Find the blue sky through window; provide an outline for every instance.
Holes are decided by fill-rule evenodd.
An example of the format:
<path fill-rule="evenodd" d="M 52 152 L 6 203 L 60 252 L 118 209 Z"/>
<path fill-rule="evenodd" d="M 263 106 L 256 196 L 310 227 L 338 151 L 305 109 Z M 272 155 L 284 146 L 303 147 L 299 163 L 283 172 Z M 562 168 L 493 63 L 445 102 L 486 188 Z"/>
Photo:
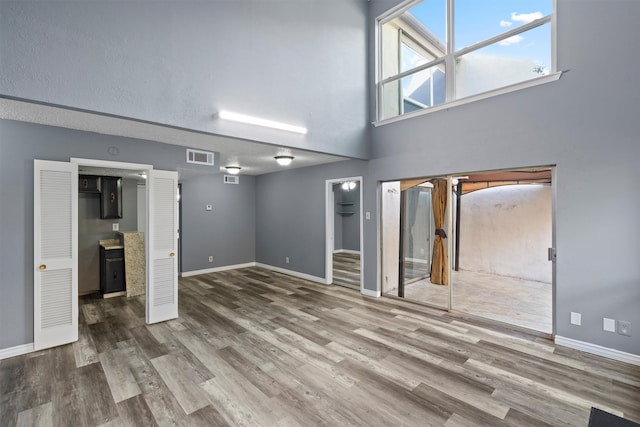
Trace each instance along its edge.
<path fill-rule="evenodd" d="M 454 0 L 454 8 L 455 23 L 454 28 L 455 46 L 456 50 L 466 47 L 513 29 L 553 12 L 553 0 Z M 550 31 L 548 25 L 539 29 L 523 33 L 483 49 L 483 54 L 489 54 L 503 57 L 528 58 L 550 70 Z M 446 41 L 446 0 L 425 0 L 408 11 L 424 24 L 427 28 L 444 42 Z"/>

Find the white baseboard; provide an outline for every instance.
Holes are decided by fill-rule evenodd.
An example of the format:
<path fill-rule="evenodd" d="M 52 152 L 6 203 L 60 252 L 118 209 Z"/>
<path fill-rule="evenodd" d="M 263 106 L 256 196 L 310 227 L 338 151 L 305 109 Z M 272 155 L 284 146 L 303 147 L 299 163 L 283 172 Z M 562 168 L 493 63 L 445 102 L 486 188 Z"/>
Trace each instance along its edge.
<path fill-rule="evenodd" d="M 211 273 L 224 271 L 244 268 L 253 267 L 257 266 L 255 262 L 248 263 L 223 266 L 206 269 L 183 272 L 179 275 L 182 277 L 188 277 L 198 275 Z"/>
<path fill-rule="evenodd" d="M 380 291 L 376 291 L 365 289 L 361 289 L 361 292 L 363 295 L 377 298 L 381 297 L 381 295 Z"/>
<path fill-rule="evenodd" d="M 34 346 L 33 342 L 28 344 L 25 344 L 9 348 L 0 349 L 0 360 L 18 356 L 29 353 L 34 351 Z"/>
<path fill-rule="evenodd" d="M 326 284 L 325 278 L 314 276 L 308 274 L 282 268 L 260 263 L 256 263 L 256 266 L 267 269 L 277 272 L 285 274 L 304 279 L 319 283 Z"/>
<path fill-rule="evenodd" d="M 640 356 L 590 343 L 576 340 L 556 335 L 554 340 L 555 344 L 571 348 L 585 352 L 601 356 L 615 360 L 635 365 L 640 366 Z"/>
<path fill-rule="evenodd" d="M 360 254 L 360 251 L 344 249 L 340 249 L 332 251 L 335 254 L 340 253 L 344 253 L 358 255 Z"/>

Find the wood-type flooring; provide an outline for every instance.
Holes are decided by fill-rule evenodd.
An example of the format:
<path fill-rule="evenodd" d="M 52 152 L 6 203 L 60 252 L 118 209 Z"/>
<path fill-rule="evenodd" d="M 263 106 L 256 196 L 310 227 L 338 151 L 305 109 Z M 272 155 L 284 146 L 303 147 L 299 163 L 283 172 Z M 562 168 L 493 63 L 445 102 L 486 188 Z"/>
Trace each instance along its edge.
<path fill-rule="evenodd" d="M 360 290 L 360 255 L 351 253 L 333 253 L 333 284 L 347 287 Z"/>
<path fill-rule="evenodd" d="M 150 426 L 161 425 L 210 426 L 539 426 L 552 425 L 587 426 L 591 406 L 634 420 L 640 421 L 640 368 L 553 345 L 549 340 L 504 329 L 499 324 L 471 322 L 441 311 L 398 300 L 369 298 L 347 288 L 317 284 L 255 267 L 179 279 L 179 319 L 152 325 L 144 324 L 144 297 L 103 299 L 81 298 L 79 342 L 0 361 L 0 426 Z"/>

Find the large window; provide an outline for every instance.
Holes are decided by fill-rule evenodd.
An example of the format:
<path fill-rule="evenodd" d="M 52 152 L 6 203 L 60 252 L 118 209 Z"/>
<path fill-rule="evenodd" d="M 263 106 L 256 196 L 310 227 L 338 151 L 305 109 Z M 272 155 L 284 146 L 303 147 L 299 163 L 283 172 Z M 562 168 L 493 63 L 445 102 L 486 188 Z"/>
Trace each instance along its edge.
<path fill-rule="evenodd" d="M 424 0 L 411 2 L 395 13 L 379 20 L 378 108 L 378 121 L 508 87 L 525 82 L 538 80 L 555 71 L 552 46 L 553 0 Z"/>

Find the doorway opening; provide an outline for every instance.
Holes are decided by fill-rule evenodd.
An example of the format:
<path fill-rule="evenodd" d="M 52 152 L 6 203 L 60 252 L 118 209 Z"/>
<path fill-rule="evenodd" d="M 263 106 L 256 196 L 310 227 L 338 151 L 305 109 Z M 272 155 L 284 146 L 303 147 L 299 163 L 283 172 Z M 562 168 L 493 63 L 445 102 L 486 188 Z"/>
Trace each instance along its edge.
<path fill-rule="evenodd" d="M 362 273 L 362 181 L 362 176 L 356 177 L 333 179 L 327 180 L 325 185 L 326 193 L 326 207 L 325 211 L 326 223 L 325 278 L 327 284 L 333 284 L 354 289 L 361 290 L 363 286 Z"/>
<path fill-rule="evenodd" d="M 554 333 L 553 309 L 555 266 L 553 261 L 554 231 L 553 166 L 523 169 L 464 174 L 437 178 L 423 178 L 382 184 L 382 291 L 384 295 L 401 297 L 447 310 L 453 310 L 548 334 Z M 444 217 L 444 222 L 434 214 L 437 210 L 433 184 L 447 180 Z M 435 240 L 445 241 L 445 269 L 436 266 L 439 277 L 433 280 L 435 253 L 438 244 Z M 398 243 L 387 247 L 396 238 Z M 398 267 L 393 269 L 394 256 Z M 389 195 L 391 188 L 397 193 Z"/>

